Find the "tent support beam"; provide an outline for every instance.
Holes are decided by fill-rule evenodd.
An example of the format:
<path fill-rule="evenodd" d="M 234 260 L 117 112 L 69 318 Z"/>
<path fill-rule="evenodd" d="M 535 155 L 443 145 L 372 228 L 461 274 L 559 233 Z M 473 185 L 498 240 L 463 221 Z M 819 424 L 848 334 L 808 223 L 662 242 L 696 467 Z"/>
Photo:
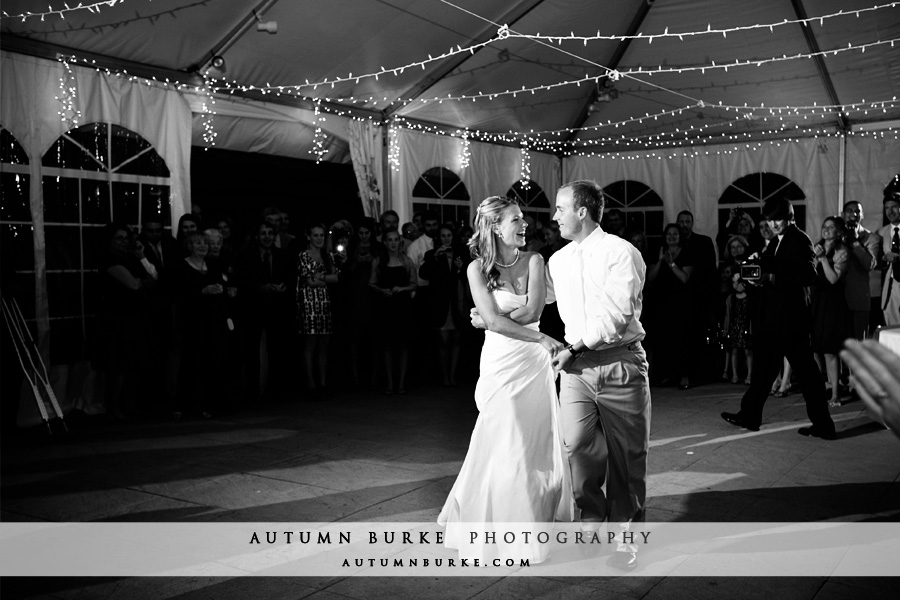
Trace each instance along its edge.
<path fill-rule="evenodd" d="M 92 53 L 12 35 L 2 35 L 0 39 L 0 50 L 56 61 L 61 56 L 74 56 L 80 59 L 93 61 L 97 68 L 118 72 L 126 71 L 130 74 L 141 78 L 152 79 L 162 82 L 178 83 L 196 86 L 203 86 L 203 80 L 198 74 L 181 71 L 177 71 Z"/>
<path fill-rule="evenodd" d="M 202 69 L 214 56 L 223 54 L 234 45 L 234 44 L 252 25 L 256 19 L 256 14 L 266 12 L 280 0 L 263 0 L 258 5 L 247 14 L 244 18 L 239 21 L 237 25 L 216 44 L 212 48 L 209 53 L 202 58 L 198 63 L 187 68 L 188 71 L 194 71 Z"/>
<path fill-rule="evenodd" d="M 646 17 L 653 5 L 654 0 L 647 0 L 640 4 L 627 30 L 624 34 L 626 38 L 620 41 L 607 64 L 607 68 L 613 70 L 617 68 L 621 61 L 631 42 L 630 38 L 638 33 Z M 586 103 L 584 104 L 578 117 L 573 123 L 572 128 L 576 130 L 580 129 L 586 122 L 590 115 L 590 108 L 597 99 L 598 93 L 596 87 L 591 93 Z M 567 136 L 567 141 L 572 141 L 577 138 L 578 132 L 574 131 Z M 604 75 L 603 80 L 609 79 Z"/>
<path fill-rule="evenodd" d="M 821 51 L 816 38 L 808 24 L 806 22 L 799 24 L 807 43 L 810 52 L 815 54 L 814 59 L 817 69 L 823 85 L 833 106 L 841 104 L 823 58 L 820 53 Z M 805 20 L 809 18 L 802 0 L 791 0 L 794 11 L 798 19 Z M 836 114 L 837 124 L 841 131 L 845 133 L 851 128 L 846 117 L 841 111 Z"/>
<path fill-rule="evenodd" d="M 397 98 L 414 98 L 420 96 L 482 49 L 481 47 L 473 53 L 467 54 L 462 53 L 453 58 L 448 60 L 440 67 L 412 88 L 400 94 Z M 511 27 L 545 0 L 529 0 L 511 9 L 498 20 Z M 494 26 L 490 25 L 484 29 L 476 36 L 467 42 L 470 45 L 483 43 L 491 39 L 496 33 Z M 403 107 L 402 106 L 390 107 L 383 113 L 386 120 Z"/>

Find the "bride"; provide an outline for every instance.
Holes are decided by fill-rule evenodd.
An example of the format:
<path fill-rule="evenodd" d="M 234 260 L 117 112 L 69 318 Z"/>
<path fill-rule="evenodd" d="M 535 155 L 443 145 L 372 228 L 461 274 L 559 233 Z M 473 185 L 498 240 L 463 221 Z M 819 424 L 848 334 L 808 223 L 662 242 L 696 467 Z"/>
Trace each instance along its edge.
<path fill-rule="evenodd" d="M 539 331 L 537 322 L 545 302 L 546 288 L 544 261 L 539 253 L 524 252 L 526 223 L 516 201 L 501 197 L 487 197 L 478 208 L 475 221 L 476 232 L 469 244 L 474 259 L 466 271 L 477 311 L 487 330 L 481 356 L 480 375 L 474 395 L 479 414 L 462 468 L 437 521 L 445 528 L 445 546 L 459 550 L 459 558 L 480 559 L 484 565 L 495 559 L 529 559 L 533 564 L 547 559 L 548 544 L 526 543 L 520 534 L 513 543 L 503 543 L 503 523 L 537 526 L 559 520 L 571 521 L 573 504 L 570 477 L 557 421 L 558 408 L 551 359 L 564 345 Z M 470 532 L 479 532 L 477 540 L 486 540 L 485 532 L 496 531 L 496 543 L 470 543 Z"/>

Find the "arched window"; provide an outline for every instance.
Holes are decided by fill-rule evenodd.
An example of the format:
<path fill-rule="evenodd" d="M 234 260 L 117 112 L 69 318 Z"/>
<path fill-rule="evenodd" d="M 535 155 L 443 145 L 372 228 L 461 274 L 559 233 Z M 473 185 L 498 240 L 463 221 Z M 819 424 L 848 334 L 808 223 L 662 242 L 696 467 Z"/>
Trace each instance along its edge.
<path fill-rule="evenodd" d="M 527 185 L 523 184 L 522 180 L 517 180 L 506 193 L 508 197 L 517 199 L 521 203 L 521 208 L 524 214 L 532 217 L 536 222 L 540 222 L 545 225 L 549 223 L 551 216 L 551 209 L 549 201 L 545 193 L 537 183 L 532 180 L 527 180 Z"/>
<path fill-rule="evenodd" d="M 83 361 L 87 354 L 86 344 L 92 330 L 96 304 L 95 296 L 99 243 L 103 226 L 114 220 L 136 227 L 150 214 L 162 216 L 164 224 L 170 222 L 169 171 L 164 161 L 146 140 L 136 133 L 116 125 L 93 123 L 69 131 L 61 136 L 44 155 L 42 159 L 45 247 L 52 363 Z"/>
<path fill-rule="evenodd" d="M 765 201 L 774 197 L 783 196 L 790 199 L 794 210 L 796 223 L 801 229 L 805 229 L 806 219 L 806 196 L 802 189 L 788 178 L 776 173 L 760 172 L 741 177 L 728 186 L 719 199 L 718 219 L 719 223 L 719 231 L 724 231 L 729 215 L 730 210 L 735 207 L 739 208 L 741 212 L 747 212 L 754 220 L 758 224 L 761 217 L 762 206 Z"/>
<path fill-rule="evenodd" d="M 605 231 L 609 231 L 606 215 L 612 209 L 616 209 L 623 214 L 625 230 L 643 231 L 651 248 L 655 248 L 660 244 L 664 223 L 663 200 L 652 188 L 638 181 L 630 180 L 620 180 L 603 188 L 607 201 L 604 218 L 601 224 Z"/>
<path fill-rule="evenodd" d="M 464 184 L 456 174 L 446 168 L 434 167 L 424 172 L 417 182 L 413 190 L 413 211 L 418 212 L 426 210 L 432 210 L 437 213 L 441 222 L 452 221 L 458 228 L 462 225 L 471 225 L 470 212 L 470 196 Z"/>
<path fill-rule="evenodd" d="M 0 126 L 0 260 L 4 261 L 4 277 L 9 271 L 14 272 L 15 281 L 6 283 L 14 286 L 19 305 L 26 319 L 32 319 L 34 314 L 35 266 L 34 251 L 33 222 L 30 204 L 30 188 L 29 159 L 23 147 L 8 130 Z"/>

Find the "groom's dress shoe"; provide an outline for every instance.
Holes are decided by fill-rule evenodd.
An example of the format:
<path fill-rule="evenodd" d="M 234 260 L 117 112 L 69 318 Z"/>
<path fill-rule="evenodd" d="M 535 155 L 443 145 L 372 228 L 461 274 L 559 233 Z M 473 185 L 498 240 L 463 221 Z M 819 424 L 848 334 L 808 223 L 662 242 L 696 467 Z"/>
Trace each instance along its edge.
<path fill-rule="evenodd" d="M 608 559 L 607 564 L 608 566 L 621 571 L 631 571 L 637 569 L 638 563 L 637 552 L 633 552 L 617 551 Z"/>
<path fill-rule="evenodd" d="M 751 424 L 745 421 L 740 413 L 721 412 L 721 418 L 733 425 L 745 428 L 752 431 L 759 431 L 759 424 Z"/>
<path fill-rule="evenodd" d="M 836 432 L 832 429 L 825 429 L 814 426 L 799 428 L 798 434 L 808 437 L 817 437 L 826 440 L 836 440 Z"/>

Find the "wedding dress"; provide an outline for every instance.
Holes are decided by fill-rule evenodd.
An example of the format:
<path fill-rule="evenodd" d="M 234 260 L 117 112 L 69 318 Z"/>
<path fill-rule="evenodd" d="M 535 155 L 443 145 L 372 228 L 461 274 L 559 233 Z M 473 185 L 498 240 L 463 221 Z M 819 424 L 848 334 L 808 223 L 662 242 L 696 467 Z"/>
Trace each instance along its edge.
<path fill-rule="evenodd" d="M 528 559 L 532 564 L 546 560 L 549 544 L 538 544 L 531 535 L 529 544 L 521 533 L 510 543 L 504 542 L 503 535 L 510 527 L 503 524 L 517 523 L 513 529 L 520 533 L 522 523 L 533 533 L 551 528 L 554 521 L 572 521 L 574 507 L 569 469 L 558 422 L 558 400 L 548 352 L 538 343 L 521 341 L 488 331 L 481 354 L 480 375 L 475 392 L 475 401 L 479 412 L 465 460 L 438 519 L 438 523 L 446 527 L 445 546 L 458 549 L 460 558 L 490 560 L 497 558 Z M 496 289 L 493 294 L 501 313 L 507 313 L 525 304 L 528 297 Z M 495 543 L 490 543 L 486 532 L 496 532 Z M 479 533 L 475 543 L 471 543 L 470 531 Z M 528 328 L 537 330 L 537 323 Z"/>

